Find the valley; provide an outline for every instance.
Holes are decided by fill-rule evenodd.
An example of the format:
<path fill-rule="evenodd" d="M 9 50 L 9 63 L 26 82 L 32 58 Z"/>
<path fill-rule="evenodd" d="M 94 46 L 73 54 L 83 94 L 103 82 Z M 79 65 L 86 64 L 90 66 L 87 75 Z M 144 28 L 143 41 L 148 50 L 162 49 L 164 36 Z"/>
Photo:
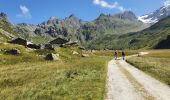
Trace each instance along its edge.
<path fill-rule="evenodd" d="M 74 11 L 67 12 L 67 17 L 50 16 L 60 8 L 54 9 L 42 14 L 46 17 L 43 17 L 39 11 L 34 16 L 38 15 L 38 19 L 42 19 L 40 23 L 29 24 L 32 22 L 36 22 L 28 8 L 24 5 L 20 5 L 21 14 L 17 14 L 15 18 L 11 17 L 10 11 L 2 10 L 0 8 L 0 100 L 128 100 L 154 100 L 169 100 L 170 96 L 170 17 L 170 1 L 166 0 L 165 4 L 158 9 L 150 13 L 139 16 L 139 12 L 124 8 L 117 2 L 110 4 L 104 0 L 93 0 L 94 4 L 103 7 L 99 11 L 98 17 L 93 15 L 97 14 L 94 9 L 86 13 L 83 12 L 82 16 L 69 13 Z M 118 12 L 106 13 L 104 8 L 109 8 L 110 10 L 114 9 L 121 10 Z M 80 18 L 83 16 L 93 16 L 93 19 L 86 21 Z M 20 20 L 30 21 L 30 23 L 13 23 L 11 19 L 21 22 Z M 52 7 L 47 8 L 43 6 L 41 10 L 45 12 L 48 9 Z M 65 11 L 58 11 L 56 15 L 62 13 L 66 16 Z M 42 5 L 36 5 L 37 9 Z M 125 55 L 125 60 L 121 58 Z M 55 6 L 56 7 L 60 7 L 63 5 Z M 50 18 L 47 20 L 44 18 Z M 117 55 L 118 59 L 115 59 Z M 81 5 L 83 8 L 84 4 Z"/>

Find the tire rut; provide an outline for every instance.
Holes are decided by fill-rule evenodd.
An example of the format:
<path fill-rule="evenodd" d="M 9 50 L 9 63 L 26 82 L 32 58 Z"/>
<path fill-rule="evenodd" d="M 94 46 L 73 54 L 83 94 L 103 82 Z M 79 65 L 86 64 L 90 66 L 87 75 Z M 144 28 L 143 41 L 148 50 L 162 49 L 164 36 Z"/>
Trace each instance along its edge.
<path fill-rule="evenodd" d="M 138 82 L 130 72 L 124 68 L 123 67 L 118 60 L 117 62 L 116 60 L 116 63 L 119 68 L 122 72 L 127 78 L 134 87 L 137 93 L 142 96 L 145 100 L 155 100 L 155 98 L 146 90 L 142 84 Z"/>

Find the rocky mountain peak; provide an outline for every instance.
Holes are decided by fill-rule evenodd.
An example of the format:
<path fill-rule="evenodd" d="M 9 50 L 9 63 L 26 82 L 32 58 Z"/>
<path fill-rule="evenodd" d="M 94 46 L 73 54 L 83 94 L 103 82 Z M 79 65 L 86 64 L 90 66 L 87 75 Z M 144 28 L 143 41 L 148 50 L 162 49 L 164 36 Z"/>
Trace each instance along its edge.
<path fill-rule="evenodd" d="M 100 17 L 104 17 L 107 16 L 103 13 L 102 13 L 98 16 Z"/>
<path fill-rule="evenodd" d="M 131 11 L 125 11 L 125 13 L 124 11 L 122 15 L 121 13 L 121 19 L 127 19 L 133 21 L 133 20 L 137 20 L 137 18 L 135 14 Z"/>
<path fill-rule="evenodd" d="M 160 8 L 153 12 L 152 13 L 141 16 L 138 17 L 139 20 L 145 23 L 148 23 L 153 24 L 157 22 L 162 19 L 166 18 L 166 17 L 170 16 L 170 4 L 169 3 L 165 5 Z"/>
<path fill-rule="evenodd" d="M 77 17 L 73 14 L 72 14 L 68 17 L 71 18 L 75 18 Z"/>
<path fill-rule="evenodd" d="M 74 21 L 79 21 L 81 19 L 77 18 L 74 14 L 71 14 L 70 16 L 65 19 L 65 20 Z"/>
<path fill-rule="evenodd" d="M 65 23 L 65 25 L 69 27 L 70 26 L 74 27 L 75 28 L 79 28 L 81 26 L 82 22 L 82 21 L 73 14 L 71 14 L 71 15 L 63 20 L 61 21 Z"/>
<path fill-rule="evenodd" d="M 109 15 L 106 15 L 103 13 L 102 12 L 96 20 L 106 19 L 105 18 Z"/>
<path fill-rule="evenodd" d="M 6 14 L 2 12 L 0 12 L 0 19 L 7 19 L 7 14 Z"/>
<path fill-rule="evenodd" d="M 132 16 L 136 17 L 136 15 L 131 11 L 126 11 L 122 13 L 127 16 Z"/>
<path fill-rule="evenodd" d="M 59 20 L 54 16 L 50 17 L 50 18 L 47 22 L 48 25 L 54 25 L 59 23 Z"/>
<path fill-rule="evenodd" d="M 54 16 L 51 16 L 49 20 L 56 20 L 58 19 Z"/>

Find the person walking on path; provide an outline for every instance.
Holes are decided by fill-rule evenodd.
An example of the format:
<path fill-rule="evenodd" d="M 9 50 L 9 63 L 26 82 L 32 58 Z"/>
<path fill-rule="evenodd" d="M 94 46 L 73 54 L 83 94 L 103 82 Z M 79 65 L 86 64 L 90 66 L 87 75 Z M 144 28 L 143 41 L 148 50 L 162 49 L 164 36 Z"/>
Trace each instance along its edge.
<path fill-rule="evenodd" d="M 126 52 L 122 51 L 122 57 L 124 61 L 125 59 L 125 53 Z"/>
<path fill-rule="evenodd" d="M 117 60 L 118 54 L 118 53 L 116 49 L 114 54 L 115 60 Z"/>

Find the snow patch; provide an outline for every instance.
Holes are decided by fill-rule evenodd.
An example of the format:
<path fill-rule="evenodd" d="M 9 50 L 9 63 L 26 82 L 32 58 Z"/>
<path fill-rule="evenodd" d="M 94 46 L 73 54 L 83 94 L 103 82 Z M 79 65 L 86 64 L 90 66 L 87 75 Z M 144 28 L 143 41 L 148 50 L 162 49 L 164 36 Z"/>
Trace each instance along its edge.
<path fill-rule="evenodd" d="M 158 19 L 154 18 L 148 18 L 149 15 L 143 15 L 145 16 L 140 16 L 139 15 L 138 20 L 143 22 L 144 23 L 149 23 L 149 24 L 158 22 Z"/>

